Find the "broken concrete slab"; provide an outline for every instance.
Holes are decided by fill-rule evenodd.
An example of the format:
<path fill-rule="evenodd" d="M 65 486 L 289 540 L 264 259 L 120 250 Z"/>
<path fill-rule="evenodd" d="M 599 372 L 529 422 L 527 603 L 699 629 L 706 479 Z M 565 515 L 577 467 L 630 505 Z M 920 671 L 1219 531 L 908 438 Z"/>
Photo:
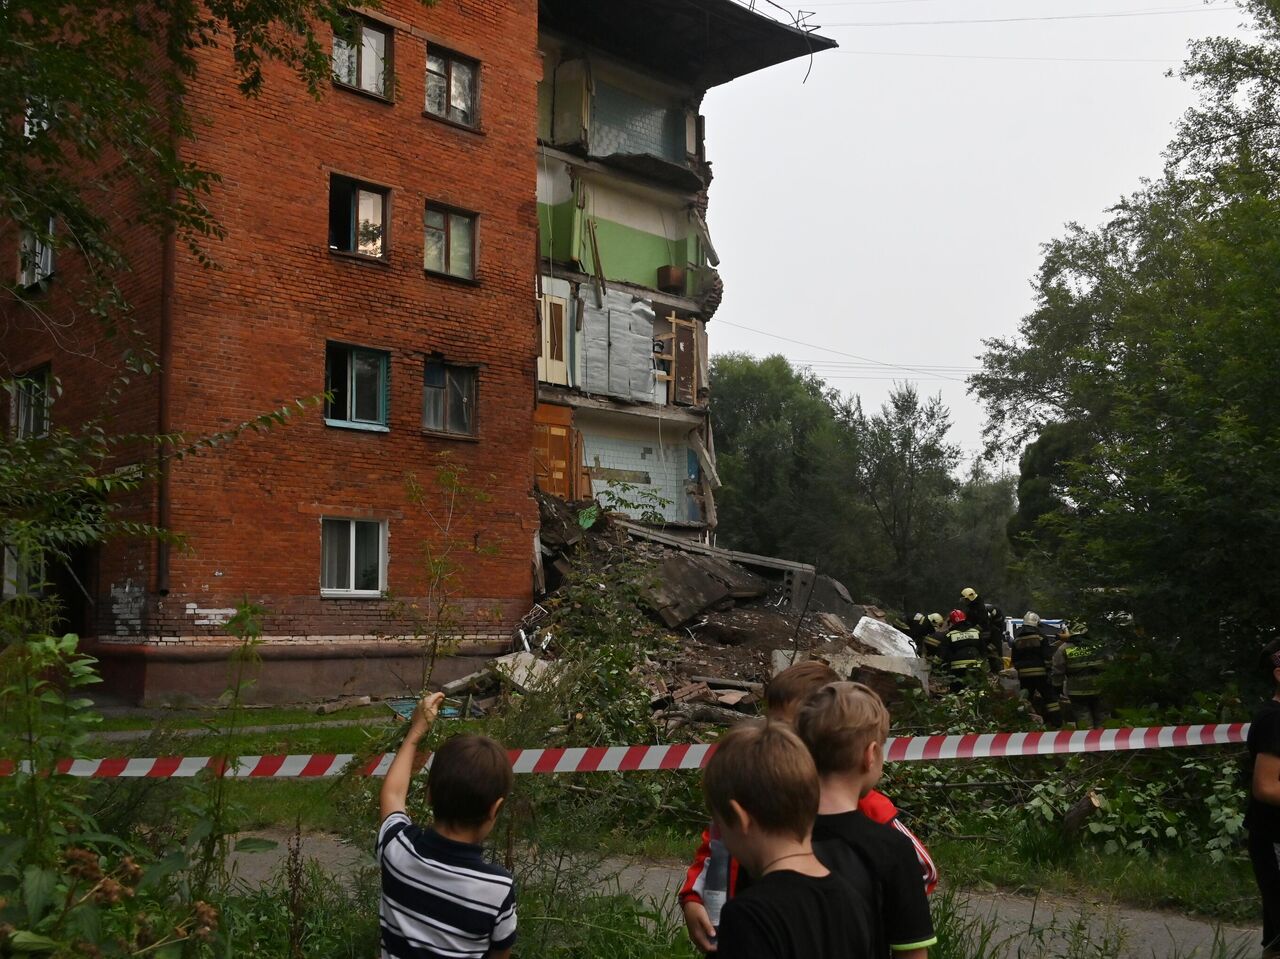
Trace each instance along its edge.
<path fill-rule="evenodd" d="M 917 653 L 914 644 L 909 636 L 886 623 L 868 616 L 863 616 L 858 622 L 853 632 L 854 636 L 868 647 L 885 656 L 915 658 Z"/>
<path fill-rule="evenodd" d="M 679 627 L 705 611 L 731 597 L 730 589 L 700 566 L 691 556 L 675 554 L 665 558 L 654 571 L 656 582 L 642 590 L 641 597 L 669 628 Z"/>
<path fill-rule="evenodd" d="M 526 692 L 540 688 L 546 681 L 551 670 L 551 665 L 528 652 L 520 651 L 495 659 L 491 669 L 516 688 Z"/>

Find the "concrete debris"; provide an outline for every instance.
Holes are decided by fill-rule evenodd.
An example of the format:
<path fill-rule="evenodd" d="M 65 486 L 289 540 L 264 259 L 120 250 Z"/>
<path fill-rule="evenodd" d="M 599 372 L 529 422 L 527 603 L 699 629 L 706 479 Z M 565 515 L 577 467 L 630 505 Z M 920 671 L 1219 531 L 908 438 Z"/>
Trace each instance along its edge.
<path fill-rule="evenodd" d="M 817 657 L 829 662 L 840 675 L 868 683 L 892 700 L 904 685 L 927 685 L 928 671 L 907 636 L 890 625 L 881 609 L 855 602 L 844 585 L 803 563 L 727 550 L 636 523 L 598 508 L 592 501 L 570 503 L 538 491 L 541 526 L 539 544 L 547 581 L 545 598 L 522 621 L 514 640 L 517 652 L 494 663 L 508 685 L 523 691 L 544 682 L 557 652 L 549 612 L 561 602 L 560 587 L 572 578 L 618 568 L 640 570 L 636 593 L 642 610 L 669 630 L 671 640 L 634 669 L 636 676 L 648 690 L 655 718 L 669 732 L 684 727 L 727 724 L 760 713 L 765 681 L 794 661 Z M 457 681 L 458 690 L 487 688 L 473 676 Z"/>
<path fill-rule="evenodd" d="M 499 676 L 518 690 L 526 692 L 537 689 L 546 682 L 552 666 L 530 652 L 518 651 L 511 654 L 500 657 L 493 661 L 492 668 Z"/>
<path fill-rule="evenodd" d="M 859 621 L 854 630 L 854 636 L 873 649 L 885 656 L 915 658 L 917 654 L 914 644 L 909 636 L 883 621 L 864 616 Z"/>

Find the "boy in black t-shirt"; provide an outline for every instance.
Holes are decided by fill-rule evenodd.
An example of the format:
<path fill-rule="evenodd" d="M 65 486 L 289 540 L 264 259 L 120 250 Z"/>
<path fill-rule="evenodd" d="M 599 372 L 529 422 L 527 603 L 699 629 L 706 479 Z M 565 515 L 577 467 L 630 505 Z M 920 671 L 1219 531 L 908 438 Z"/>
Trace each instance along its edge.
<path fill-rule="evenodd" d="M 859 800 L 879 782 L 883 771 L 884 747 L 889 727 L 889 715 L 879 696 L 867 686 L 850 682 L 831 683 L 812 695 L 798 711 L 794 726 L 814 759 L 820 777 L 821 801 L 813 832 L 813 846 L 820 860 L 837 874 L 846 877 L 873 910 L 873 948 L 876 959 L 892 955 L 900 959 L 926 959 L 929 947 L 937 942 L 913 846 L 903 835 L 858 813 Z"/>
<path fill-rule="evenodd" d="M 1249 833 L 1248 848 L 1263 907 L 1263 933 L 1264 959 L 1280 958 L 1280 639 L 1269 644 L 1263 651 L 1260 664 L 1262 672 L 1273 685 L 1273 697 L 1261 704 L 1255 713 L 1247 737 L 1247 746 L 1253 763 L 1251 789 L 1244 824 Z"/>
<path fill-rule="evenodd" d="M 755 879 L 749 888 L 724 904 L 718 931 L 716 955 L 721 959 L 870 959 L 867 910 L 850 885 L 819 862 L 811 848 L 810 831 L 818 809 L 819 785 L 816 767 L 804 745 L 787 726 L 767 722 L 739 724 L 720 740 L 704 774 L 704 792 L 715 826 L 729 851 Z"/>

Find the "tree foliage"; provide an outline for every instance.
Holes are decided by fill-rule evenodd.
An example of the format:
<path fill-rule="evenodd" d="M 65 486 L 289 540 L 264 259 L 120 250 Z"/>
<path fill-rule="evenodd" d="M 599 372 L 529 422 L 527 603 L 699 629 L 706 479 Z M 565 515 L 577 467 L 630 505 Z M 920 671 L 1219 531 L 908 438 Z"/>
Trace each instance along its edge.
<path fill-rule="evenodd" d="M 793 368 L 783 356 L 756 359 L 739 353 L 714 357 L 712 369 L 718 466 L 724 486 L 717 495 L 720 539 L 736 548 L 809 562 L 844 582 L 857 596 L 909 614 L 924 606 L 944 612 L 965 585 L 974 585 L 1012 605 L 1022 602 L 1022 592 L 1008 570 L 1009 551 L 1003 528 L 1014 508 L 1012 481 L 976 469 L 962 482 L 958 479 L 959 449 L 949 441 L 950 415 L 938 398 L 922 398 L 909 384 L 895 388 L 883 408 L 868 417 L 857 398 L 843 397 L 807 370 Z"/>
<path fill-rule="evenodd" d="M 1038 435 L 1023 455 L 1023 503 L 1014 528 L 1054 572 L 1060 599 L 1097 618 L 1131 613 L 1140 628 L 1130 642 L 1151 683 L 1142 690 L 1153 698 L 1176 697 L 1200 676 L 1189 664 L 1225 669 L 1248 665 L 1252 649 L 1275 631 L 1273 610 L 1280 593 L 1280 562 L 1272 545 L 1280 531 L 1280 408 L 1275 396 L 1280 349 L 1275 295 L 1280 279 L 1280 4 L 1259 1 L 1246 4 L 1260 26 L 1257 40 L 1215 39 L 1196 43 L 1182 73 L 1201 93 L 1200 103 L 1186 114 L 1170 147 L 1165 173 L 1120 202 L 1098 229 L 1074 225 L 1048 245 L 1035 284 L 1037 304 L 1012 338 L 987 340 L 982 370 L 970 383 L 989 411 L 988 440 L 1011 452 Z"/>

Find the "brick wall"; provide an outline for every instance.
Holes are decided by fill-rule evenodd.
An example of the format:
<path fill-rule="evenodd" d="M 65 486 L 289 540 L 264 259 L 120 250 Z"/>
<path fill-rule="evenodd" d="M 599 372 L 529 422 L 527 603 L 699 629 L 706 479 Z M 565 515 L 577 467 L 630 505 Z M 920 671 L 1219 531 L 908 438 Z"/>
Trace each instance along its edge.
<path fill-rule="evenodd" d="M 170 593 L 156 600 L 143 631 L 168 636 L 219 632 L 218 614 L 246 595 L 269 608 L 266 633 L 287 636 L 396 634 L 413 628 L 407 606 L 426 592 L 422 545 L 447 548 L 464 567 L 453 584 L 463 631 L 484 631 L 519 617 L 530 602 L 530 557 L 537 512 L 530 497 L 536 318 L 534 301 L 536 89 L 536 7 L 513 0 L 424 7 L 410 0 L 390 0 L 380 12 L 394 20 L 395 103 L 332 87 L 316 102 L 284 68 L 273 70 L 260 99 L 246 102 L 236 90 L 227 51 L 209 52 L 190 100 L 201 132 L 190 159 L 224 174 L 211 202 L 228 235 L 211 248 L 217 271 L 179 256 L 174 307 L 173 423 L 185 432 L 208 433 L 324 390 L 325 341 L 334 340 L 390 352 L 389 433 L 363 432 L 326 426 L 318 409 L 267 435 L 250 435 L 217 452 L 176 465 L 172 480 L 172 525 L 187 534 L 190 552 L 173 554 Z M 402 600 L 321 598 L 321 516 L 370 517 L 387 522 L 387 586 Z M 333 255 L 327 247 L 329 174 L 336 172 L 390 188 L 389 257 L 383 263 Z M 452 362 L 478 365 L 477 435 L 474 442 L 421 431 L 422 360 L 435 352 Z M 426 36 L 481 63 L 480 130 L 465 130 L 423 115 Z M 479 214 L 477 283 L 471 284 L 423 274 L 423 206 L 429 199 Z M 453 512 L 433 481 L 443 453 L 488 497 Z M 410 503 L 405 481 L 411 472 L 428 488 L 424 504 Z"/>
<path fill-rule="evenodd" d="M 538 511 L 531 498 L 536 327 L 536 5 L 510 0 L 425 6 L 413 0 L 386 0 L 378 14 L 394 29 L 394 103 L 331 87 L 316 101 L 286 67 L 271 67 L 261 97 L 248 101 L 238 92 L 228 49 L 202 49 L 200 71 L 188 97 L 198 139 L 186 149 L 189 160 L 223 175 L 209 202 L 227 235 L 206 245 L 217 269 L 204 266 L 179 242 L 173 277 L 169 426 L 194 437 L 213 433 L 325 389 L 325 342 L 333 339 L 390 353 L 389 432 L 360 432 L 326 426 L 317 407 L 267 434 L 249 434 L 224 447 L 173 464 L 169 523 L 186 541 L 171 550 L 167 591 L 159 590 L 160 548 L 150 541 L 112 544 L 99 551 L 85 580 L 96 601 L 84 629 L 108 641 L 223 635 L 227 611 L 246 598 L 266 606 L 265 634 L 297 639 L 409 635 L 426 616 L 425 546 L 450 553 L 461 569 L 448 587 L 460 635 L 497 635 L 527 610 L 531 595 L 530 558 Z M 1 317 L 0 356 L 13 372 L 50 361 L 67 390 L 54 409 L 54 423 L 73 426 L 97 414 L 116 360 L 90 325 L 74 348 L 23 323 L 23 309 L 9 306 Z M 370 517 L 388 525 L 387 599 L 329 599 L 320 597 L 322 516 Z M 389 255 L 384 262 L 359 261 L 328 250 L 328 189 L 334 172 L 390 188 Z M 473 439 L 449 438 L 421 431 L 422 363 L 429 354 L 478 368 L 477 432 Z M 471 131 L 423 115 L 427 42 L 480 62 L 480 124 Z M 476 283 L 429 276 L 423 272 L 423 206 L 429 200 L 479 214 Z M 129 227 L 133 271 L 121 279 L 147 342 L 158 345 L 163 243 L 155 233 Z M 154 434 L 159 420 L 156 376 L 135 381 L 123 403 L 109 410 L 108 428 Z M 443 453 L 485 500 L 450 504 L 434 483 Z M 66 318 L 75 310 L 70 260 L 47 295 L 50 315 Z M 150 486 L 132 501 L 130 515 L 152 523 L 159 516 L 155 488 Z M 410 502 L 408 473 L 425 485 L 423 502 Z M 0 258 L 14 249 L 14 237 L 0 235 Z M 117 214 L 127 220 L 128 199 L 116 196 Z"/>

